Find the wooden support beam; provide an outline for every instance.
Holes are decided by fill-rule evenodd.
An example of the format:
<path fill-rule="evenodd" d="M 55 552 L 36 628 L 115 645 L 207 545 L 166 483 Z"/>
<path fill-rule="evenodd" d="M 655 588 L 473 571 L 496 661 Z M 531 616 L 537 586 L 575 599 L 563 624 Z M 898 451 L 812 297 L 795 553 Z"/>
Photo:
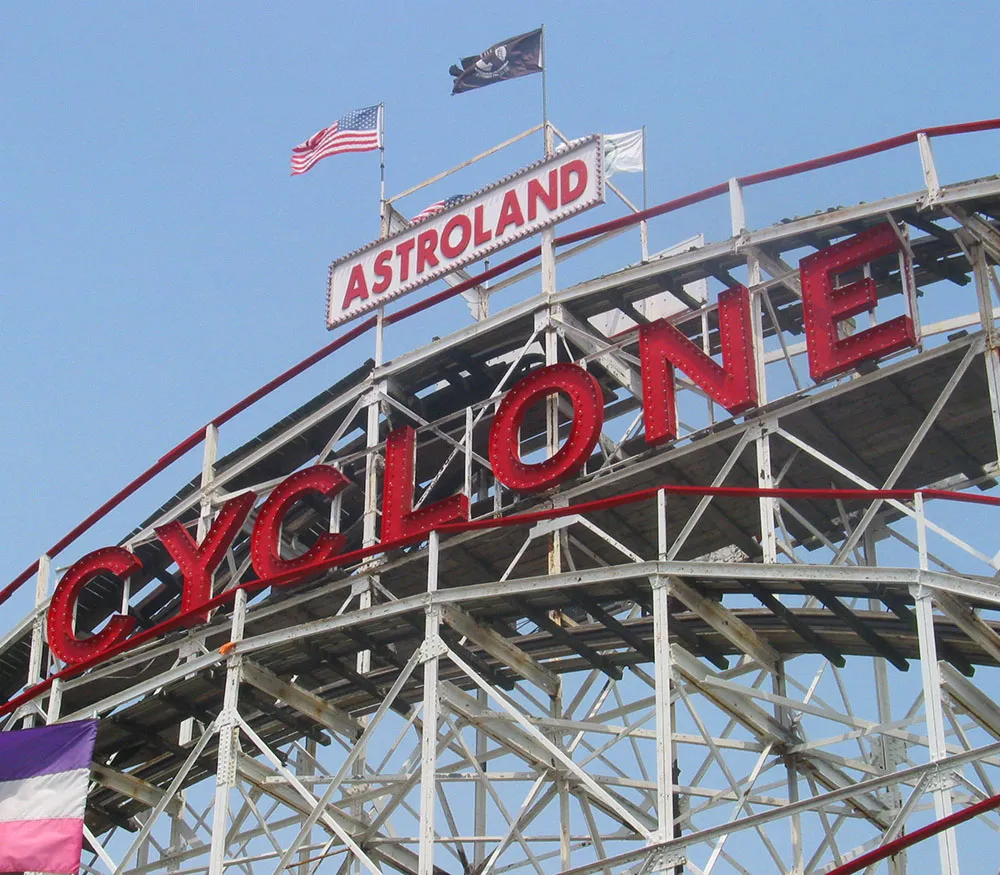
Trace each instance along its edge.
<path fill-rule="evenodd" d="M 770 671 L 775 672 L 780 658 L 779 653 L 745 623 L 720 604 L 702 595 L 692 586 L 678 577 L 669 577 L 671 593 L 737 648 L 738 651 L 748 655 Z"/>
<path fill-rule="evenodd" d="M 380 703 L 385 697 L 386 690 L 380 687 L 368 678 L 357 672 L 355 668 L 324 652 L 319 648 L 307 642 L 306 649 L 317 661 L 323 663 L 343 678 L 369 694 L 376 703 Z M 404 718 L 408 718 L 412 710 L 411 706 L 400 693 L 390 707 Z"/>
<path fill-rule="evenodd" d="M 596 620 L 616 634 L 626 643 L 650 661 L 656 661 L 653 646 L 639 636 L 602 608 L 598 601 L 582 591 L 574 594 L 573 599 Z"/>
<path fill-rule="evenodd" d="M 909 663 L 905 656 L 895 647 L 878 634 L 866 623 L 860 620 L 855 613 L 848 608 L 837 598 L 822 586 L 803 581 L 801 584 L 804 591 L 813 596 L 833 613 L 844 621 L 881 656 L 885 658 L 897 668 L 902 671 L 908 671 Z"/>
<path fill-rule="evenodd" d="M 161 789 L 141 779 L 134 776 L 97 763 L 91 763 L 91 774 L 93 779 L 106 788 L 114 792 L 135 800 L 150 808 L 154 808 L 162 801 L 164 793 Z M 180 797 L 175 797 L 168 802 L 164 809 L 170 816 L 177 817 L 181 815 L 183 808 Z"/>
<path fill-rule="evenodd" d="M 880 591 L 879 596 L 889 609 L 916 633 L 917 629 L 917 621 L 916 616 L 904 602 L 901 596 Z M 946 642 L 938 640 L 937 645 L 938 654 L 949 662 L 964 675 L 970 677 L 975 673 L 974 667 L 964 656 Z M 881 588 L 875 587 L 877 593 Z"/>
<path fill-rule="evenodd" d="M 262 692 L 280 701 L 332 731 L 353 739 L 359 738 L 363 730 L 360 724 L 349 715 L 314 694 L 291 682 L 284 680 L 252 660 L 246 659 L 243 668 L 244 680 Z"/>
<path fill-rule="evenodd" d="M 541 629 L 547 632 L 554 638 L 560 641 L 609 676 L 616 680 L 620 680 L 622 676 L 622 669 L 610 660 L 567 632 L 567 630 L 553 621 L 545 611 L 532 605 L 525 600 L 520 598 L 515 601 L 524 613 L 528 617 Z"/>
<path fill-rule="evenodd" d="M 451 628 L 471 641 L 519 675 L 539 687 L 551 696 L 556 696 L 560 688 L 560 679 L 529 655 L 495 631 L 480 624 L 466 612 L 455 606 L 443 606 L 443 619 Z"/>
<path fill-rule="evenodd" d="M 977 723 L 995 736 L 1000 736 L 1000 710 L 992 698 L 945 663 L 941 667 L 941 686 L 951 699 Z"/>
<path fill-rule="evenodd" d="M 156 697 L 164 702 L 179 713 L 197 720 L 207 726 L 215 720 L 218 714 L 194 703 L 183 697 L 173 693 L 162 690 L 156 693 Z"/>
<path fill-rule="evenodd" d="M 679 622 L 672 622 L 670 628 L 671 636 L 675 636 L 683 642 L 686 649 L 706 659 L 721 670 L 729 669 L 729 659 L 724 653 L 702 637 Z M 647 615 L 652 616 L 653 612 L 652 604 L 648 594 L 640 591 L 634 584 L 630 591 L 634 600 L 643 607 Z M 671 610 L 671 615 L 676 611 Z"/>
<path fill-rule="evenodd" d="M 751 581 L 746 581 L 742 584 L 766 607 L 801 637 L 837 667 L 842 668 L 847 664 L 843 655 L 821 636 L 812 630 L 808 624 L 794 614 L 790 609 L 758 583 Z"/>
<path fill-rule="evenodd" d="M 1000 635 L 976 613 L 956 596 L 942 591 L 935 591 L 933 597 L 936 604 L 976 645 L 980 647 L 1000 664 Z M 955 665 L 960 671 L 962 667 Z M 968 676 L 970 673 L 962 672 Z"/>
<path fill-rule="evenodd" d="M 681 677 L 702 693 L 731 717 L 750 731 L 761 742 L 789 743 L 794 741 L 787 728 L 742 692 L 731 689 L 728 684 L 716 685 L 717 676 L 695 657 L 683 648 L 671 644 L 671 660 Z"/>

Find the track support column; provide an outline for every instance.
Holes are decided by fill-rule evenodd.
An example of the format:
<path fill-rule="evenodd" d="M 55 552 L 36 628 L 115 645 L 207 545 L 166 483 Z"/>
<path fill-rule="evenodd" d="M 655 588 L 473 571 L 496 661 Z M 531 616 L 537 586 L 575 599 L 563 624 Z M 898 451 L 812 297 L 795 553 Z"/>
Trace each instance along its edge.
<path fill-rule="evenodd" d="M 674 809 L 673 776 L 674 761 L 673 738 L 673 726 L 670 689 L 672 674 L 672 659 L 669 640 L 669 583 L 667 578 L 658 576 L 651 580 L 653 601 L 654 629 L 656 728 L 658 839 L 664 841 L 673 838 Z"/>
<path fill-rule="evenodd" d="M 655 723 L 657 783 L 656 799 L 657 805 L 657 829 L 650 841 L 667 841 L 675 837 L 675 782 L 676 754 L 673 742 L 673 707 L 671 699 L 671 685 L 673 673 L 673 662 L 669 637 L 670 626 L 669 611 L 670 583 L 667 577 L 657 575 L 651 579 L 654 632 L 654 672 L 656 719 Z M 661 561 L 665 559 L 668 547 L 667 540 L 666 493 L 660 490 L 657 494 L 658 557 Z M 670 855 L 670 859 L 658 861 L 655 871 L 665 871 L 668 864 L 683 863 L 683 856 Z"/>
<path fill-rule="evenodd" d="M 222 875 L 228 835 L 229 794 L 237 779 L 237 759 L 239 751 L 238 705 L 240 685 L 242 681 L 243 658 L 237 651 L 228 657 L 223 709 L 218 719 L 219 742 L 212 830 L 212 839 L 209 864 L 209 875 Z M 242 640 L 243 636 L 247 597 L 244 590 L 238 590 L 235 598 L 233 610 L 230 643 L 235 644 Z"/>
<path fill-rule="evenodd" d="M 1000 340 L 993 314 L 993 298 L 990 290 L 991 280 L 994 276 L 986 259 L 984 247 L 980 244 L 972 244 L 968 247 L 973 268 L 981 324 L 986 338 L 986 348 L 984 352 L 984 359 L 994 431 L 995 447 L 998 459 L 1000 459 L 1000 357 Z"/>
<path fill-rule="evenodd" d="M 425 632 L 421 658 L 423 666 L 423 699 L 421 741 L 421 762 L 419 828 L 419 852 L 418 875 L 434 875 L 434 844 L 435 834 L 434 821 L 436 798 L 436 764 L 439 708 L 440 702 L 438 685 L 440 657 L 447 649 L 439 635 L 442 609 L 437 605 L 427 606 L 425 618 Z M 428 549 L 428 592 L 436 592 L 438 580 L 439 535 L 431 531 Z"/>
<path fill-rule="evenodd" d="M 930 591 L 921 587 L 916 590 L 915 595 L 926 725 L 931 762 L 939 760 L 947 756 L 942 703 L 940 689 L 940 678 L 933 624 L 933 605 Z M 956 840 L 954 830 L 946 830 L 938 835 L 942 875 L 959 875 Z M 949 774 L 943 773 L 936 777 L 936 786 L 933 792 L 936 819 L 947 817 L 953 813 Z"/>
<path fill-rule="evenodd" d="M 921 586 L 912 588 L 915 603 L 925 715 L 930 761 L 935 762 L 947 757 L 946 739 L 940 686 L 941 682 L 934 629 L 932 591 Z M 942 875 L 959 875 L 956 838 L 953 828 L 938 834 L 938 841 Z M 936 820 L 953 814 L 951 791 L 952 780 L 950 773 L 940 773 L 935 778 L 933 793 Z M 921 570 L 927 569 L 926 528 L 924 518 L 923 496 L 918 492 L 914 497 L 914 504 L 917 515 L 919 557 Z"/>
<path fill-rule="evenodd" d="M 28 687 L 38 683 L 43 678 L 43 658 L 45 646 L 45 616 L 41 609 L 48 597 L 51 573 L 51 559 L 46 553 L 39 558 L 36 582 L 35 605 L 35 614 L 32 624 L 27 680 Z M 37 724 L 37 715 L 33 712 L 24 717 L 22 726 L 29 729 Z"/>

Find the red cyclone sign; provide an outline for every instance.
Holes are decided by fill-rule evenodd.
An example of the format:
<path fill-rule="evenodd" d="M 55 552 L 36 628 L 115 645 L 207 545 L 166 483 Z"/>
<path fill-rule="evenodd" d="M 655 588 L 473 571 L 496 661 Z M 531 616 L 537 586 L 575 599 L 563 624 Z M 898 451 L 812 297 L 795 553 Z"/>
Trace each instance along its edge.
<path fill-rule="evenodd" d="M 579 472 L 591 456 L 603 426 L 604 402 L 599 383 L 581 366 L 563 362 L 532 370 L 505 394 L 490 427 L 489 456 L 495 478 L 506 487 L 526 494 L 548 490 Z M 677 438 L 674 368 L 679 368 L 712 399 L 735 415 L 757 406 L 756 362 L 751 328 L 749 291 L 737 284 L 719 298 L 721 365 L 664 319 L 640 326 L 638 339 L 646 443 L 654 445 Z M 895 230 L 886 222 L 801 260 L 800 273 L 810 372 L 816 380 L 840 374 L 862 363 L 914 346 L 917 339 L 913 319 L 904 315 L 841 338 L 839 323 L 876 304 L 874 285 L 868 277 L 847 286 L 836 286 L 834 276 L 901 249 Z M 345 475 L 332 465 L 317 465 L 290 475 L 272 490 L 258 511 L 250 537 L 252 567 L 262 582 L 278 586 L 295 586 L 294 572 L 342 554 L 345 537 L 326 533 L 301 556 L 282 556 L 280 533 L 284 518 L 295 504 L 316 492 L 329 498 L 351 485 Z M 79 638 L 75 628 L 76 600 L 87 585 L 101 574 L 125 578 L 142 568 L 139 558 L 120 547 L 106 547 L 87 554 L 70 567 L 56 586 L 47 614 L 47 638 L 53 653 L 67 664 L 92 663 L 127 646 L 136 626 L 134 617 L 115 613 L 100 632 Z M 416 443 L 414 430 L 406 425 L 387 436 L 381 512 L 381 549 L 419 537 L 440 526 L 470 519 L 469 497 L 460 493 L 413 510 Z M 226 502 L 199 545 L 177 520 L 155 530 L 184 581 L 181 610 L 188 625 L 208 621 L 213 576 L 258 499 L 250 491 Z M 528 464 L 520 456 L 520 427 L 528 411 L 554 394 L 565 396 L 573 408 L 573 422 L 567 441 L 550 459 Z"/>

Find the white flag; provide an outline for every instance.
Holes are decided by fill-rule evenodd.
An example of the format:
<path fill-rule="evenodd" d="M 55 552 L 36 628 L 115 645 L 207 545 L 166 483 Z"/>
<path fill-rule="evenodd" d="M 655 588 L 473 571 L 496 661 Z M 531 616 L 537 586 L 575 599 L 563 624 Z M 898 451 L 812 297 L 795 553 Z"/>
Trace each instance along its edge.
<path fill-rule="evenodd" d="M 618 172 L 640 172 L 644 171 L 643 158 L 643 130 L 638 130 L 616 134 L 605 134 L 603 138 L 604 144 L 604 164 L 605 176 L 609 177 Z"/>

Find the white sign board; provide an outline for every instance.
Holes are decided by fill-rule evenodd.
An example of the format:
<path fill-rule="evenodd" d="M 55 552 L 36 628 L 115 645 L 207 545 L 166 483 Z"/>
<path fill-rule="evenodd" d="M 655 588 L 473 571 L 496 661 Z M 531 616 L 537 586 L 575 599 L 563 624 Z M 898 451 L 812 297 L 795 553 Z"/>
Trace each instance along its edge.
<path fill-rule="evenodd" d="M 577 143 L 551 157 L 526 168 L 473 195 L 451 209 L 417 223 L 388 238 L 373 243 L 332 263 L 329 276 L 327 326 L 332 328 L 528 236 L 604 201 L 601 139 L 597 135 Z"/>

